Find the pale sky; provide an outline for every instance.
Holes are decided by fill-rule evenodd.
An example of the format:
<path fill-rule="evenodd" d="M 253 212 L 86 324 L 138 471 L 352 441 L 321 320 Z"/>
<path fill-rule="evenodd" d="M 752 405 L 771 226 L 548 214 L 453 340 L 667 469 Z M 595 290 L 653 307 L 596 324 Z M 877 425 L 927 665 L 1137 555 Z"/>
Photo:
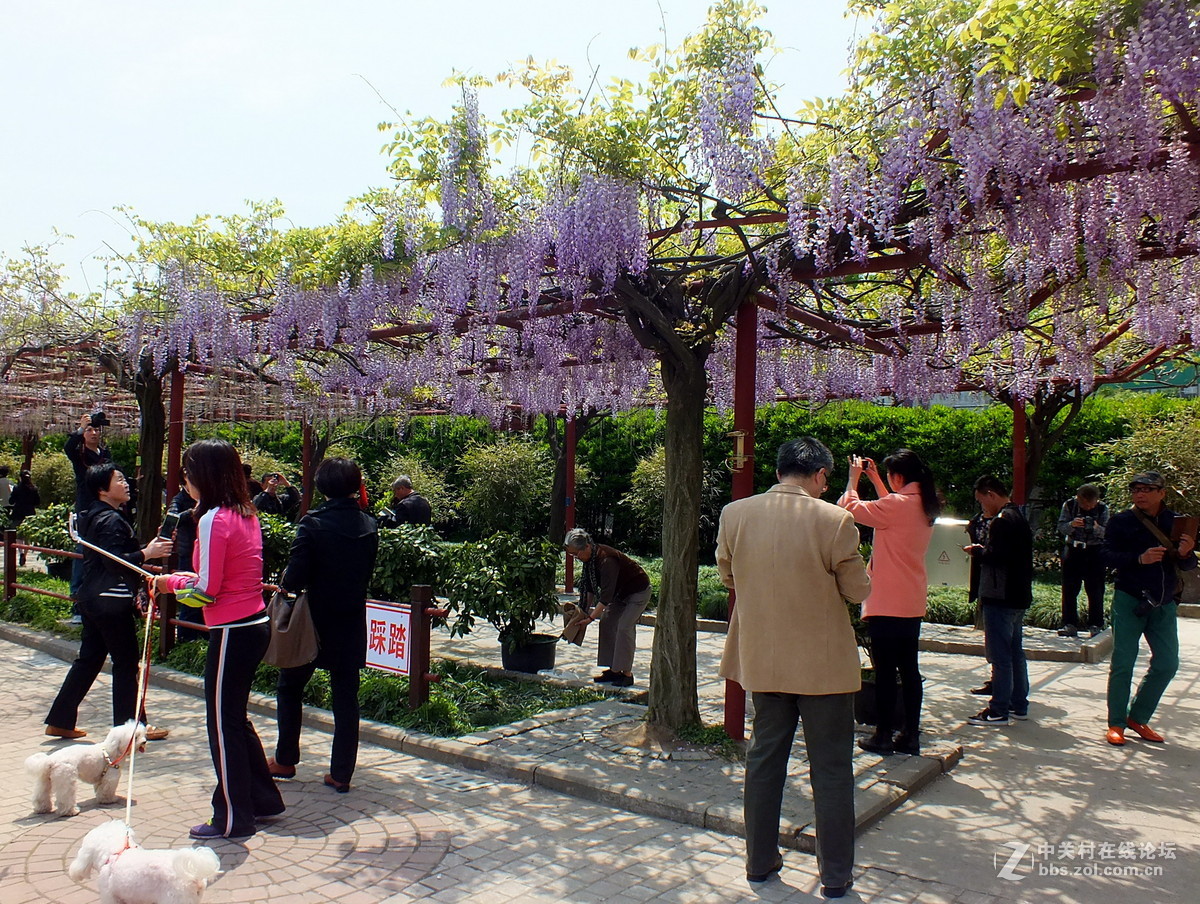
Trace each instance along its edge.
<path fill-rule="evenodd" d="M 376 93 L 401 112 L 445 118 L 457 95 L 441 83 L 455 70 L 491 77 L 524 57 L 568 63 L 579 73 L 599 64 L 601 79 L 634 75 L 628 48 L 662 42 L 663 21 L 671 47 L 703 23 L 705 0 L 523 0 L 519 2 L 362 0 L 321 3 L 310 0 L 197 0 L 185 3 L 120 0 L 56 0 L 0 6 L 0 89 L 7 125 L 0 147 L 0 257 L 18 256 L 22 245 L 51 242 L 54 229 L 76 236 L 54 250 L 76 292 L 98 287 L 101 270 L 87 260 L 111 247 L 128 249 L 128 230 L 112 208 L 122 204 L 151 219 L 188 222 L 200 214 L 242 213 L 246 199 L 281 199 L 294 225 L 313 226 L 335 221 L 350 198 L 389 182 L 378 123 L 395 117 Z M 768 77 L 782 85 L 785 113 L 805 99 L 841 93 L 851 37 L 868 26 L 845 17 L 839 0 L 768 0 L 767 26 L 784 52 L 769 63 Z M 483 91 L 480 108 L 493 114 L 506 102 L 502 91 Z"/>

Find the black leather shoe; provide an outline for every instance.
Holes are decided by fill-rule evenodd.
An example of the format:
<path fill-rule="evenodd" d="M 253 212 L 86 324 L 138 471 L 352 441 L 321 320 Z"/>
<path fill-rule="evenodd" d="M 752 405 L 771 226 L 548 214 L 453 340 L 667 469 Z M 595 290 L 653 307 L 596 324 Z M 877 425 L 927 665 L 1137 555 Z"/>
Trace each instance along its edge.
<path fill-rule="evenodd" d="M 755 874 L 747 872 L 746 877 L 748 882 L 755 883 L 761 883 L 766 881 L 773 875 L 777 874 L 782 868 L 783 864 L 782 855 L 777 855 L 776 861 L 772 868 L 765 873 Z"/>
<path fill-rule="evenodd" d="M 631 687 L 634 683 L 633 675 L 626 675 L 617 673 L 609 682 L 614 687 Z"/>
<path fill-rule="evenodd" d="M 821 891 L 822 896 L 829 898 L 842 898 L 853 885 L 852 879 L 844 885 L 838 886 L 822 886 Z"/>
<path fill-rule="evenodd" d="M 906 755 L 916 756 L 920 755 L 919 732 L 910 733 L 906 732 L 898 732 L 893 739 L 893 744 L 895 753 Z"/>
<path fill-rule="evenodd" d="M 860 749 L 880 755 L 887 756 L 894 753 L 894 747 L 890 731 L 884 732 L 877 730 L 873 735 L 867 738 L 860 739 L 856 744 Z"/>
<path fill-rule="evenodd" d="M 610 669 L 605 669 L 600 675 L 596 676 L 592 679 L 595 683 L 610 683 L 614 678 L 618 677 L 619 674 Z"/>
<path fill-rule="evenodd" d="M 992 696 L 992 682 L 989 680 L 979 687 L 971 689 L 970 693 L 974 695 L 985 696 Z"/>

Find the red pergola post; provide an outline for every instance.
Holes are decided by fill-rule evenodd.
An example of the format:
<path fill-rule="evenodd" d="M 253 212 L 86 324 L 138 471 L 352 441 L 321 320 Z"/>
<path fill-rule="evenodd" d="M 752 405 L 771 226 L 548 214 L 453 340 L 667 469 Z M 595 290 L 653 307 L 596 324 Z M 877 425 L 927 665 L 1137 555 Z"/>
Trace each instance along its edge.
<path fill-rule="evenodd" d="M 313 488 L 313 442 L 311 425 L 306 418 L 302 427 L 302 478 L 300 516 L 305 515 L 309 509 L 312 500 Z"/>
<path fill-rule="evenodd" d="M 177 368 L 172 371 L 170 383 L 167 447 L 166 495 L 168 506 L 178 493 L 181 485 L 180 475 L 183 434 L 184 408 L 184 374 Z"/>
<path fill-rule="evenodd" d="M 1012 447 L 1013 473 L 1012 501 L 1018 505 L 1023 505 L 1027 502 L 1026 471 L 1026 413 L 1024 401 L 1016 398 L 1010 403 L 1013 413 Z"/>
<path fill-rule="evenodd" d="M 565 429 L 566 478 L 564 514 L 564 525 L 568 532 L 576 526 L 575 492 L 576 472 L 576 454 L 577 434 L 575 417 L 567 417 Z M 568 552 L 565 556 L 565 591 L 569 593 L 574 590 L 574 558 Z"/>
<path fill-rule="evenodd" d="M 743 303 L 736 314 L 734 397 L 734 424 L 735 454 L 731 460 L 732 470 L 732 500 L 749 497 L 754 491 L 754 461 L 757 329 L 757 300 L 752 298 Z M 745 691 L 736 681 L 725 680 L 724 725 L 727 734 L 734 740 L 743 740 L 745 733 Z M 736 601 L 735 595 L 731 590 L 729 607 L 731 618 Z"/>

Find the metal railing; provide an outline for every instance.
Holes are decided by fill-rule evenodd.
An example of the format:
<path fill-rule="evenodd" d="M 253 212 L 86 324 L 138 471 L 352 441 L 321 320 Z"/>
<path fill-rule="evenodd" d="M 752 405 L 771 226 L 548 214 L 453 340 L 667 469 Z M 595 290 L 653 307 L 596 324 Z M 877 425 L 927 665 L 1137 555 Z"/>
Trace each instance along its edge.
<path fill-rule="evenodd" d="M 410 683 L 409 709 L 416 709 L 428 702 L 430 685 L 439 681 L 441 676 L 430 672 L 431 650 L 431 624 L 433 619 L 447 616 L 447 610 L 435 606 L 430 585 L 413 585 L 411 589 L 411 655 L 408 678 Z M 17 563 L 19 550 L 72 559 L 83 559 L 82 553 L 46 548 L 18 542 L 15 529 L 5 529 L 3 536 L 4 589 L 3 597 L 6 602 L 22 591 L 72 602 L 71 596 L 17 581 Z M 158 648 L 160 657 L 164 659 L 176 645 L 178 627 L 205 632 L 209 630 L 206 625 L 178 618 L 178 603 L 174 594 L 159 594 L 154 618 L 159 624 Z M 398 606 L 392 601 L 367 600 L 378 605 Z"/>

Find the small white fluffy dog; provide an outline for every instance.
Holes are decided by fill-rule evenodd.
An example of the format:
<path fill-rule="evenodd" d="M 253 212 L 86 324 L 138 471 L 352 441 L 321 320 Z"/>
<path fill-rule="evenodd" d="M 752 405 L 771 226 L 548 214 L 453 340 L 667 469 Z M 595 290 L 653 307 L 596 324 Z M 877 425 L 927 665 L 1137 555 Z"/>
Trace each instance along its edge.
<path fill-rule="evenodd" d="M 113 727 L 101 744 L 71 744 L 49 754 L 41 753 L 27 757 L 25 768 L 34 778 L 32 805 L 35 813 L 55 813 L 59 816 L 74 816 L 80 812 L 76 804 L 77 780 L 93 785 L 97 803 L 111 803 L 117 800 L 116 792 L 120 777 L 119 765 L 113 765 L 129 748 L 132 737 L 140 752 L 146 747 L 145 726 L 131 720 L 122 725 Z"/>
<path fill-rule="evenodd" d="M 96 874 L 101 904 L 199 904 L 210 879 L 220 873 L 220 861 L 216 853 L 205 847 L 170 850 L 150 850 L 139 847 L 131 829 L 122 821 L 114 820 L 94 828 L 85 836 L 80 850 L 67 871 L 71 879 L 79 883 Z"/>

